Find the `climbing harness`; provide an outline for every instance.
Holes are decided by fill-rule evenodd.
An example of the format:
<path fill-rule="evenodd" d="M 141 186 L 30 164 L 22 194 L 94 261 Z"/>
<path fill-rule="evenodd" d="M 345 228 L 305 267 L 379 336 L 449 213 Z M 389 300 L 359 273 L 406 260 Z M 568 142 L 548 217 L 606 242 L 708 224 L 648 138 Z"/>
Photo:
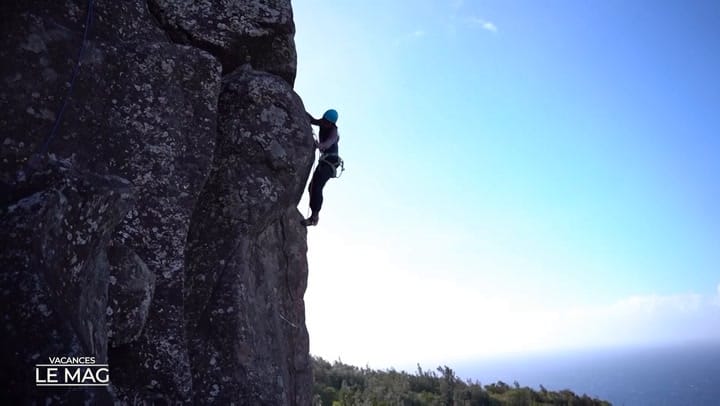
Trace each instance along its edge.
<path fill-rule="evenodd" d="M 333 178 L 340 178 L 344 170 L 344 162 L 341 157 L 337 154 L 333 153 L 322 153 L 318 159 L 318 163 L 323 162 L 327 163 L 329 165 L 333 168 Z M 337 161 L 331 160 L 327 158 L 333 158 L 333 157 L 337 158 Z M 338 174 L 338 167 L 341 170 Z"/>
<path fill-rule="evenodd" d="M 316 163 L 314 162 L 310 172 L 311 176 L 313 176 L 314 172 L 320 164 L 320 163 L 324 162 L 332 168 L 333 170 L 332 178 L 340 178 L 344 170 L 344 162 L 338 154 L 334 153 L 321 153 Z M 308 208 L 305 218 L 310 216 L 310 208 Z M 312 187 L 312 179 L 309 186 L 310 190 Z M 313 136 L 315 137 L 315 133 L 313 130 Z M 341 170 L 338 172 L 338 168 Z"/>

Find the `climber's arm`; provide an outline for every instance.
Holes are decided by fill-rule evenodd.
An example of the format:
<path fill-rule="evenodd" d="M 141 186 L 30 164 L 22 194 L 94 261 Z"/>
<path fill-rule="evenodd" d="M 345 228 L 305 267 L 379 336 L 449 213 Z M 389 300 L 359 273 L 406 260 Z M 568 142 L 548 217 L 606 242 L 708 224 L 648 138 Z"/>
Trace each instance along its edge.
<path fill-rule="evenodd" d="M 321 121 L 322 120 L 315 119 L 311 114 L 306 112 L 307 116 L 309 120 L 312 125 L 320 125 Z"/>

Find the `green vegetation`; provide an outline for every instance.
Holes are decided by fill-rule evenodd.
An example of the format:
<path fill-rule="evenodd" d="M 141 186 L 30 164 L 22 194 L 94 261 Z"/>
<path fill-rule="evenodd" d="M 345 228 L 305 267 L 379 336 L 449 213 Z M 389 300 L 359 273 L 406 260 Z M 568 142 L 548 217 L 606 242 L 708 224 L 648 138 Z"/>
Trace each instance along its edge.
<path fill-rule="evenodd" d="M 448 366 L 438 367 L 436 371 L 424 371 L 419 365 L 416 373 L 399 372 L 395 370 L 379 371 L 347 365 L 337 361 L 332 364 L 321 358 L 313 357 L 314 387 L 313 406 L 397 406 L 446 405 L 469 406 L 501 405 L 524 406 L 558 405 L 569 406 L 610 406 L 609 402 L 591 398 L 585 395 L 579 396 L 568 390 L 550 391 L 541 386 L 539 391 L 526 387 L 522 387 L 516 382 L 511 386 L 501 381 L 483 387 L 480 382 L 462 381 Z"/>

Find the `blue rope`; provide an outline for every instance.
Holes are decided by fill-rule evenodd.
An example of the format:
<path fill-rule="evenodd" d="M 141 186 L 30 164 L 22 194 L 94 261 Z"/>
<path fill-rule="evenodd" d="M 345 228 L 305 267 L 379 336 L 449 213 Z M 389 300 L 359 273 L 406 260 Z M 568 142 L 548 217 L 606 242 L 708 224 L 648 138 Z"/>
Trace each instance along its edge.
<path fill-rule="evenodd" d="M 68 91 L 65 96 L 52 128 L 45 140 L 36 151 L 30 157 L 20 170 L 16 173 L 17 177 L 16 182 L 22 178 L 28 178 L 32 173 L 34 169 L 33 164 L 37 162 L 41 156 L 47 153 L 51 142 L 55 137 L 68 102 L 72 95 L 75 83 L 83 56 L 91 25 L 93 18 L 94 4 L 94 0 L 88 0 L 88 7 L 82 42 L 79 49 L 76 63 L 73 69 Z M 0 191 L 2 191 L 2 198 L 0 198 L 4 207 L 5 200 L 10 201 L 14 193 L 17 182 L 15 185 L 9 184 L 3 180 L 0 180 Z"/>
<path fill-rule="evenodd" d="M 42 155 L 47 153 L 50 144 L 57 134 L 58 129 L 69 100 L 71 98 L 76 80 L 84 53 L 89 32 L 93 17 L 93 0 L 88 0 L 88 8 L 82 42 L 78 54 L 77 61 L 73 69 L 68 91 L 65 96 L 61 107 L 57 115 L 53 126 L 49 134 L 46 138 L 44 142 L 36 153 L 36 155 Z"/>

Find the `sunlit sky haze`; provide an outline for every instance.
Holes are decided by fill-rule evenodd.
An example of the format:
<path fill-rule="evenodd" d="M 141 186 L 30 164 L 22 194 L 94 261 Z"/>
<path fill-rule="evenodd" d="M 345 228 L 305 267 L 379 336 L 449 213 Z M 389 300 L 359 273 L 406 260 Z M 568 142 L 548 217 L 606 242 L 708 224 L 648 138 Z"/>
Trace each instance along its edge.
<path fill-rule="evenodd" d="M 296 87 L 308 110 L 318 118 L 327 107 L 339 110 L 340 150 L 348 171 L 328 183 L 319 226 L 308 230 L 310 273 L 306 307 L 312 354 L 357 364 L 385 368 L 538 351 L 720 340 L 720 75 L 720 1 L 523 1 L 384 1 L 306 0 L 294 2 L 298 67 Z M 298 207 L 306 214 L 307 198 Z"/>

